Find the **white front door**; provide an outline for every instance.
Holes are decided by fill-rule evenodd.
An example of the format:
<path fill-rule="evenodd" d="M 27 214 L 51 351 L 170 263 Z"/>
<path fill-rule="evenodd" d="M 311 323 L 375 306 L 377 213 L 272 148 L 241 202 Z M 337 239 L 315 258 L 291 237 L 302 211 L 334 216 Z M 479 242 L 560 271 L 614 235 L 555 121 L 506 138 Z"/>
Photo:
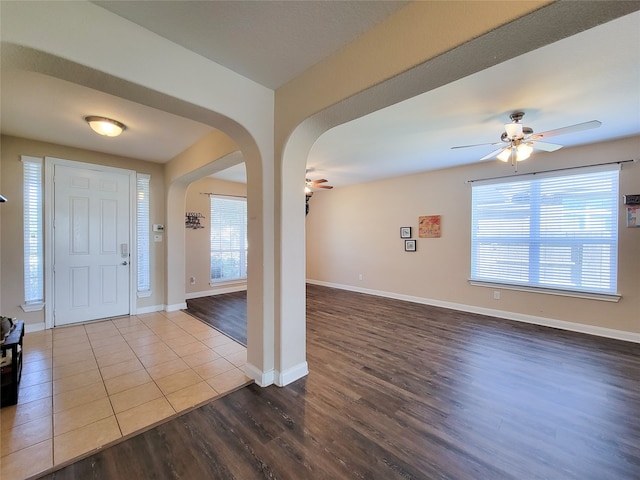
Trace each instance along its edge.
<path fill-rule="evenodd" d="M 54 217 L 53 221 L 54 305 L 54 325 L 58 326 L 85 321 L 129 314 L 130 306 L 130 273 L 130 179 L 128 175 L 60 165 L 54 165 Z"/>

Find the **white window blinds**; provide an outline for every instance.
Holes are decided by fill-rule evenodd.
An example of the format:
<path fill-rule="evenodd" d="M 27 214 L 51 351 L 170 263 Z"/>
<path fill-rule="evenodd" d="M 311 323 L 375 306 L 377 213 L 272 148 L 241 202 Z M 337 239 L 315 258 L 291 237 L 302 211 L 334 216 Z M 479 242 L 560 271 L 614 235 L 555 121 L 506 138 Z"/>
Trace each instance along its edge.
<path fill-rule="evenodd" d="M 211 257 L 211 283 L 243 279 L 247 278 L 247 216 L 246 199 L 216 196 L 211 196 L 211 227 L 210 235 Z"/>
<path fill-rule="evenodd" d="M 471 280 L 513 285 L 615 295 L 617 288 L 618 194 L 619 166 L 542 174 L 501 182 L 486 182 L 474 184 L 472 188 L 472 235 Z"/>
<path fill-rule="evenodd" d="M 151 289 L 150 282 L 150 185 L 150 175 L 138 174 L 137 177 L 137 272 L 137 290 L 139 294 L 144 293 L 150 293 Z"/>
<path fill-rule="evenodd" d="M 44 298 L 43 287 L 43 278 L 44 274 L 42 209 L 43 203 L 42 168 L 42 159 L 23 156 L 23 188 L 24 196 L 23 201 L 24 211 L 23 215 L 24 243 L 24 281 L 25 301 L 26 305 L 43 302 Z"/>

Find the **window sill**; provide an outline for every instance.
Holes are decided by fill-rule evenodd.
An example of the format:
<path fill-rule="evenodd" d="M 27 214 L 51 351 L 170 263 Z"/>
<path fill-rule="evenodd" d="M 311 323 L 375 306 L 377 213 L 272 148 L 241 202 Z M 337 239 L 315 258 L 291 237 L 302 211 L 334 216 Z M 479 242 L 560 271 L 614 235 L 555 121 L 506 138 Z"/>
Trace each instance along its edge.
<path fill-rule="evenodd" d="M 21 305 L 22 310 L 25 312 L 32 312 L 44 310 L 45 302 L 33 302 L 35 303 L 30 303 Z"/>
<path fill-rule="evenodd" d="M 621 298 L 621 294 L 603 294 L 573 291 L 552 289 L 536 287 L 531 287 L 498 283 L 478 281 L 469 279 L 469 284 L 473 286 L 477 286 L 501 289 L 543 294 L 570 297 L 613 302 L 618 302 Z"/>
<path fill-rule="evenodd" d="M 239 285 L 246 284 L 247 280 L 246 276 L 245 278 L 236 279 L 230 280 L 224 280 L 218 281 L 210 280 L 209 285 L 212 287 L 228 286 L 235 285 Z"/>

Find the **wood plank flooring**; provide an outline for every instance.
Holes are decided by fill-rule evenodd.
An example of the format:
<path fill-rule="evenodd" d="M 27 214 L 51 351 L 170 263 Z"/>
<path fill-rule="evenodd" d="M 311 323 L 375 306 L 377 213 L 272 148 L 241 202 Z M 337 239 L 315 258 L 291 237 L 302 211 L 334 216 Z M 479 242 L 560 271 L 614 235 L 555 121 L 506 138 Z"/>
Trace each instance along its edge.
<path fill-rule="evenodd" d="M 247 345 L 247 336 L 246 291 L 240 291 L 231 293 L 187 300 L 187 312 L 215 328 L 245 346 Z"/>
<path fill-rule="evenodd" d="M 317 286 L 307 286 L 307 345 L 310 374 L 285 388 L 248 386 L 44 477 L 54 479 L 110 479 L 133 478 L 176 479 L 474 479 L 631 480 L 640 478 L 640 347 L 635 344 Z"/>

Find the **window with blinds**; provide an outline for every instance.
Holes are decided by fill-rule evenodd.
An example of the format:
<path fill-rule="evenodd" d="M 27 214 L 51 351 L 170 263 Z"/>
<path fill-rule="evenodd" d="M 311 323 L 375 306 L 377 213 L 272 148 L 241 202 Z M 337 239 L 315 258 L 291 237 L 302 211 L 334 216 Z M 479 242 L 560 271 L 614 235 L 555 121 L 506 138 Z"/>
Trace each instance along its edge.
<path fill-rule="evenodd" d="M 211 283 L 217 283 L 245 279 L 247 275 L 247 211 L 245 198 L 237 198 L 217 196 L 210 196 L 211 210 L 210 214 L 211 222 L 210 240 L 211 256 Z"/>
<path fill-rule="evenodd" d="M 23 156 L 23 188 L 24 196 L 23 200 L 24 214 L 24 283 L 25 301 L 27 305 L 40 303 L 44 301 L 43 283 L 44 269 L 42 209 L 43 205 L 42 168 L 42 159 Z"/>
<path fill-rule="evenodd" d="M 151 294 L 150 277 L 150 176 L 145 174 L 138 174 L 136 179 L 137 183 L 136 189 L 137 197 L 137 223 L 136 227 L 137 255 L 137 288 L 138 296 L 143 296 Z"/>
<path fill-rule="evenodd" d="M 618 201 L 619 165 L 532 175 L 504 181 L 490 181 L 474 183 L 472 187 L 472 231 L 471 280 L 511 285 L 601 294 L 616 294 L 617 286 Z"/>

